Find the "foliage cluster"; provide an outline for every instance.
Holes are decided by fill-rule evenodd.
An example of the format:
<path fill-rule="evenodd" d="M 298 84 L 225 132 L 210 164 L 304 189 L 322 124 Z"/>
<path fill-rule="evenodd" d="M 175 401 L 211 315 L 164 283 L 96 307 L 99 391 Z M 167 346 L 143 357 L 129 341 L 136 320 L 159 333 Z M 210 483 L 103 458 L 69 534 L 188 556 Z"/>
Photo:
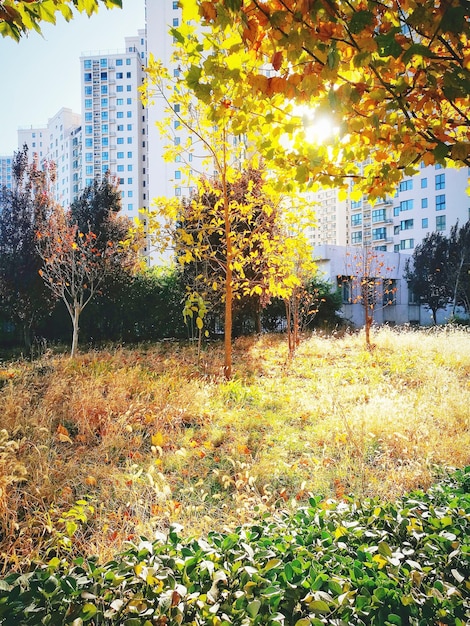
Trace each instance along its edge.
<path fill-rule="evenodd" d="M 278 336 L 242 337 L 234 342 L 235 379 L 224 382 L 222 345 L 204 345 L 198 361 L 195 346 L 166 341 L 138 348 L 84 353 L 73 359 L 48 353 L 35 362 L 11 362 L 0 369 L 2 426 L 8 431 L 2 461 L 6 476 L 0 523 L 0 551 L 4 569 L 27 569 L 29 561 L 99 554 L 101 563 L 119 551 L 126 540 L 166 529 L 169 523 L 178 522 L 192 535 L 249 522 L 265 512 L 296 508 L 316 495 L 394 498 L 413 488 L 426 488 L 448 468 L 469 465 L 470 425 L 468 421 L 470 357 L 467 328 L 400 332 L 384 328 L 376 332 L 374 352 L 365 350 L 362 334 L 330 337 L 316 334 L 301 343 L 294 359 L 289 361 L 286 342 Z"/>
<path fill-rule="evenodd" d="M 414 173 L 421 162 L 468 165 L 470 152 L 467 104 L 470 88 L 469 64 L 470 38 L 469 8 L 467 3 L 405 0 L 384 2 L 378 0 L 345 2 L 302 0 L 232 0 L 228 3 L 221 0 L 182 0 L 186 20 L 203 20 L 209 32 L 202 46 L 198 67 L 188 78 L 198 98 L 204 98 L 224 90 L 224 77 L 227 73 L 250 85 L 261 106 L 277 106 L 280 98 L 287 106 L 294 101 L 300 105 L 305 117 L 285 131 L 291 135 L 290 150 L 279 150 L 277 131 L 259 136 L 257 144 L 262 152 L 278 154 L 283 163 L 294 165 L 297 179 L 324 184 L 339 184 L 349 177 L 372 198 L 381 198 L 406 175 Z M 326 125 L 328 119 L 337 131 L 324 141 L 305 142 L 305 127 Z M 228 35 L 226 62 L 221 62 L 220 49 L 206 44 L 221 30 Z M 179 28 L 180 37 L 186 37 L 185 29 Z"/>
<path fill-rule="evenodd" d="M 71 564 L 56 558 L 28 573 L 7 575 L 0 583 L 0 624 L 122 624 L 126 626 L 150 626 L 154 624 L 206 624 L 217 626 L 270 624 L 278 626 L 366 625 L 389 626 L 434 626 L 446 624 L 465 626 L 470 618 L 469 560 L 470 552 L 470 466 L 424 492 L 412 492 L 392 503 L 370 498 L 358 503 L 349 498 L 339 502 L 315 497 L 296 512 L 263 517 L 258 523 L 223 532 L 211 531 L 206 538 L 183 540 L 174 527 L 152 542 L 142 538 L 112 561 L 102 565 L 91 559 L 77 559 Z"/>
<path fill-rule="evenodd" d="M 18 41 L 32 30 L 41 33 L 42 22 L 56 24 L 56 14 L 60 15 L 69 22 L 73 17 L 75 11 L 85 13 L 89 16 L 98 10 L 100 3 L 107 8 L 122 7 L 122 0 L 2 0 L 0 7 L 0 34 L 4 37 L 11 37 Z"/>

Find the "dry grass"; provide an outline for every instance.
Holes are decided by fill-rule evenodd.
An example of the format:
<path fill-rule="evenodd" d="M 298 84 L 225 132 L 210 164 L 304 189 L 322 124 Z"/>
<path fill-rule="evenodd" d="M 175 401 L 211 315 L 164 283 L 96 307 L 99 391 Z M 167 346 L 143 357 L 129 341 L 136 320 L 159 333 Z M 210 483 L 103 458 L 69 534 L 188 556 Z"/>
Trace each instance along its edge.
<path fill-rule="evenodd" d="M 227 383 L 221 376 L 223 357 L 220 346 L 208 347 L 198 365 L 194 348 L 166 342 L 150 347 L 87 353 L 72 360 L 64 356 L 45 355 L 40 361 L 7 363 L 0 370 L 0 408 L 4 432 L 0 442 L 0 547 L 4 568 L 25 567 L 30 559 L 84 553 L 110 558 L 135 534 L 149 535 L 175 521 L 184 525 L 186 535 L 246 522 L 262 512 L 304 503 L 312 493 L 342 498 L 346 494 L 392 498 L 410 489 L 425 488 L 448 468 L 470 464 L 470 334 L 464 330 L 395 331 L 383 328 L 374 334 L 375 348 L 369 353 L 360 334 L 336 338 L 313 335 L 302 343 L 293 362 L 287 362 L 287 349 L 283 337 L 242 338 L 235 343 L 235 378 Z"/>

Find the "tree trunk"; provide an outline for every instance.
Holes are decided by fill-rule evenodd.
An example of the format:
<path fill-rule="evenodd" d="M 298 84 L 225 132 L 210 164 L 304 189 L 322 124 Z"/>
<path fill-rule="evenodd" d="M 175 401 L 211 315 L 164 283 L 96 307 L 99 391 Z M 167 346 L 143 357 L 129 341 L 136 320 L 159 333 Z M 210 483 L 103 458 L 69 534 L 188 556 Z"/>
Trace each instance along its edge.
<path fill-rule="evenodd" d="M 72 344 L 71 349 L 71 357 L 74 357 L 76 353 L 78 348 L 79 328 L 80 307 L 76 304 L 75 304 L 73 312 L 72 324 L 73 324 Z"/>
<path fill-rule="evenodd" d="M 464 263 L 464 256 L 462 255 L 456 277 L 454 287 L 453 302 L 452 315 L 455 316 L 455 314 L 457 303 L 458 290 L 460 278 L 462 270 Z"/>
<path fill-rule="evenodd" d="M 434 325 L 437 325 L 437 309 L 433 308 L 432 311 L 432 316 Z"/>
<path fill-rule="evenodd" d="M 231 234 L 230 211 L 227 186 L 226 155 L 226 143 L 224 134 L 224 151 L 222 177 L 222 185 L 224 208 L 224 231 L 226 243 L 226 264 L 225 287 L 225 308 L 224 331 L 224 375 L 227 380 L 231 379 L 232 371 L 232 327 L 233 323 L 232 316 L 233 290 L 232 280 L 233 276 L 233 251 Z"/>
<path fill-rule="evenodd" d="M 368 350 L 371 350 L 371 347 L 370 332 L 373 320 L 373 315 L 370 315 L 366 307 L 365 324 L 365 332 L 366 346 Z"/>

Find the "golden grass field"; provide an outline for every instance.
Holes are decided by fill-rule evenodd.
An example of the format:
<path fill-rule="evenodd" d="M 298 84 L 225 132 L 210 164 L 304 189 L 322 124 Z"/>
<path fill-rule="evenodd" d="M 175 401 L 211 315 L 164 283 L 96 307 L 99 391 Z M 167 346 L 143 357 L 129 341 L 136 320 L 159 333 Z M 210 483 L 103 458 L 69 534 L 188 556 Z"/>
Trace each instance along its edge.
<path fill-rule="evenodd" d="M 52 555 L 97 554 L 102 560 L 112 558 L 128 540 L 138 535 L 149 536 L 177 521 L 187 536 L 241 524 L 265 512 L 302 505 L 312 493 L 336 498 L 377 496 L 388 500 L 414 488 L 426 488 L 449 469 L 470 465 L 470 331 L 451 327 L 422 330 L 379 329 L 373 332 L 374 350 L 367 351 L 362 333 L 338 337 L 313 335 L 304 339 L 292 361 L 288 361 L 286 339 L 280 335 L 238 339 L 234 345 L 234 377 L 230 382 L 222 379 L 223 351 L 217 343 L 204 349 L 198 362 L 195 347 L 171 342 L 145 346 L 84 352 L 75 358 L 49 353 L 35 361 L 0 362 L 0 550 L 3 570 L 25 568 L 31 559 L 48 559 Z"/>

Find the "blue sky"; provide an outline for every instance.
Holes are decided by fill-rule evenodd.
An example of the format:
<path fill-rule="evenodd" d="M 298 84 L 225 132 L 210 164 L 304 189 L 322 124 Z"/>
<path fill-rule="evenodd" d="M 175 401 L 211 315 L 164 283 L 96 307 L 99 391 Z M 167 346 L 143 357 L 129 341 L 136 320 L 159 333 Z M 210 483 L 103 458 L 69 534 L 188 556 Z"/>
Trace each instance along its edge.
<path fill-rule="evenodd" d="M 82 52 L 106 50 L 119 50 L 124 48 L 124 37 L 136 34 L 138 29 L 145 27 L 145 0 L 123 0 L 123 9 L 107 10 L 103 8 L 89 19 L 84 15 L 78 15 L 68 23 L 59 17 L 56 26 L 44 24 L 42 36 L 34 32 L 17 43 L 12 40 L 0 38 L 0 155 L 10 155 L 17 149 L 17 127 L 42 126 L 62 107 L 67 107 L 79 113 L 81 108 L 80 91 L 80 72 L 79 59 Z"/>

